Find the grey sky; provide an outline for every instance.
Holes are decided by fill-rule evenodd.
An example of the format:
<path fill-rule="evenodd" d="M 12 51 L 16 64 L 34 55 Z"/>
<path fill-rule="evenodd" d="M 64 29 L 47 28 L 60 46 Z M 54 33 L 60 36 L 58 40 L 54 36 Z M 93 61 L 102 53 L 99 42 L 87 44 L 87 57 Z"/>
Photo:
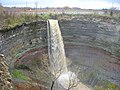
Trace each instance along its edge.
<path fill-rule="evenodd" d="M 13 6 L 20 7 L 24 7 L 26 6 L 26 2 L 27 2 L 27 6 L 30 7 L 35 7 L 35 2 L 38 2 L 38 7 L 65 7 L 63 6 L 76 7 L 84 8 L 89 9 L 87 8 L 92 9 L 96 9 L 109 8 L 113 6 L 119 8 L 120 10 L 120 0 L 0 0 L 0 1 L 4 6 L 8 6 L 13 7 Z"/>

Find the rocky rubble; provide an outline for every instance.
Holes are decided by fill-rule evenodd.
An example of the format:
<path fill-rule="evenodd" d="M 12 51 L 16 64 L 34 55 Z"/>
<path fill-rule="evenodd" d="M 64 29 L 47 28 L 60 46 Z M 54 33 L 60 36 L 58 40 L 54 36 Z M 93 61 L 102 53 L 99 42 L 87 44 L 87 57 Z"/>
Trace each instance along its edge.
<path fill-rule="evenodd" d="M 0 90 L 12 90 L 12 79 L 8 70 L 8 66 L 5 60 L 5 59 L 4 55 L 0 54 Z"/>

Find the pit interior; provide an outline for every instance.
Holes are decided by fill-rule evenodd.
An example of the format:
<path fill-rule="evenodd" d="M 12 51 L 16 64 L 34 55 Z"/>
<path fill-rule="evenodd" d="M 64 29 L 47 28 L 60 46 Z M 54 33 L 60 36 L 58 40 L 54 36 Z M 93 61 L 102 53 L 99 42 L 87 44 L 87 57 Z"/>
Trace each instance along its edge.
<path fill-rule="evenodd" d="M 73 70 L 75 65 L 80 67 L 80 72 L 78 76 L 78 77 L 82 83 L 83 83 L 87 86 L 93 89 L 97 87 L 101 87 L 101 86 L 105 88 L 109 87 L 109 85 L 111 85 L 115 88 L 119 88 L 115 90 L 119 90 L 120 82 L 120 60 L 119 56 L 120 44 L 120 24 L 117 22 L 111 23 L 112 19 L 106 18 L 89 18 L 83 17 L 75 18 L 75 17 L 69 20 L 59 20 L 59 23 L 63 38 L 64 42 L 66 58 L 68 64 L 71 70 Z M 47 22 L 45 21 L 36 21 L 38 22 L 26 23 L 22 24 L 10 29 L 1 30 L 0 33 L 1 40 L 0 45 L 0 52 L 4 54 L 6 56 L 9 67 L 10 72 L 13 78 L 13 84 L 16 89 L 20 88 L 23 90 L 26 88 L 30 90 L 47 90 L 50 86 L 51 82 L 44 70 L 42 66 L 41 61 L 46 61 L 48 60 L 48 56 L 47 29 Z M 20 77 L 16 76 L 17 72 L 22 74 L 21 75 Z"/>

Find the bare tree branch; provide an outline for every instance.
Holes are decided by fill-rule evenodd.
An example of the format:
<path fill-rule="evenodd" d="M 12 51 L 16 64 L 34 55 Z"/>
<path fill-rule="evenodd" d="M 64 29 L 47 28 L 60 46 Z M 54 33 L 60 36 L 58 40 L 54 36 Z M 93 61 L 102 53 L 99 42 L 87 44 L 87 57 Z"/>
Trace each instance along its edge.
<path fill-rule="evenodd" d="M 50 67 L 50 65 L 49 66 L 48 59 L 46 61 L 45 58 L 46 56 L 43 55 L 43 57 L 41 61 L 41 63 L 45 71 L 45 73 L 48 75 L 52 83 L 52 85 L 51 85 L 51 90 L 53 90 L 53 87 L 54 85 L 57 80 L 60 76 L 62 74 L 65 67 L 63 66 L 63 64 L 61 64 L 59 69 L 56 69 L 56 63 L 58 63 L 58 61 L 57 60 L 55 60 L 52 62 L 52 65 L 54 67 L 54 69 Z M 51 71 L 53 70 L 54 73 L 54 76 L 53 73 Z M 59 63 L 62 63 L 62 62 L 59 62 Z M 48 57 L 47 57 L 48 58 Z M 51 70 L 52 69 L 52 70 Z"/>
<path fill-rule="evenodd" d="M 70 73 L 69 80 L 69 84 L 67 90 L 69 90 L 73 88 L 78 86 L 79 82 L 79 81 L 77 77 L 80 71 L 80 68 L 78 67 L 76 67 L 74 73 L 72 72 Z"/>

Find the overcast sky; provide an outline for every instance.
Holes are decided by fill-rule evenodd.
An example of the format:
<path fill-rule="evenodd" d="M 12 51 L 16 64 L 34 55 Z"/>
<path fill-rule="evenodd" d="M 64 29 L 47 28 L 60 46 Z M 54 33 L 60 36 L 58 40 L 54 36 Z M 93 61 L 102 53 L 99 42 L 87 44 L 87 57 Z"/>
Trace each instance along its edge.
<path fill-rule="evenodd" d="M 30 7 L 35 7 L 35 2 L 38 2 L 38 7 L 62 7 L 66 6 L 73 7 L 79 7 L 83 9 L 99 9 L 108 8 L 108 9 L 112 7 L 112 6 L 115 7 L 119 8 L 120 10 L 120 0 L 0 0 L 0 2 L 1 2 L 3 6 L 7 6 L 12 7 L 14 6 L 19 7 L 24 7 L 26 6 L 26 2 L 27 2 L 27 6 Z"/>

